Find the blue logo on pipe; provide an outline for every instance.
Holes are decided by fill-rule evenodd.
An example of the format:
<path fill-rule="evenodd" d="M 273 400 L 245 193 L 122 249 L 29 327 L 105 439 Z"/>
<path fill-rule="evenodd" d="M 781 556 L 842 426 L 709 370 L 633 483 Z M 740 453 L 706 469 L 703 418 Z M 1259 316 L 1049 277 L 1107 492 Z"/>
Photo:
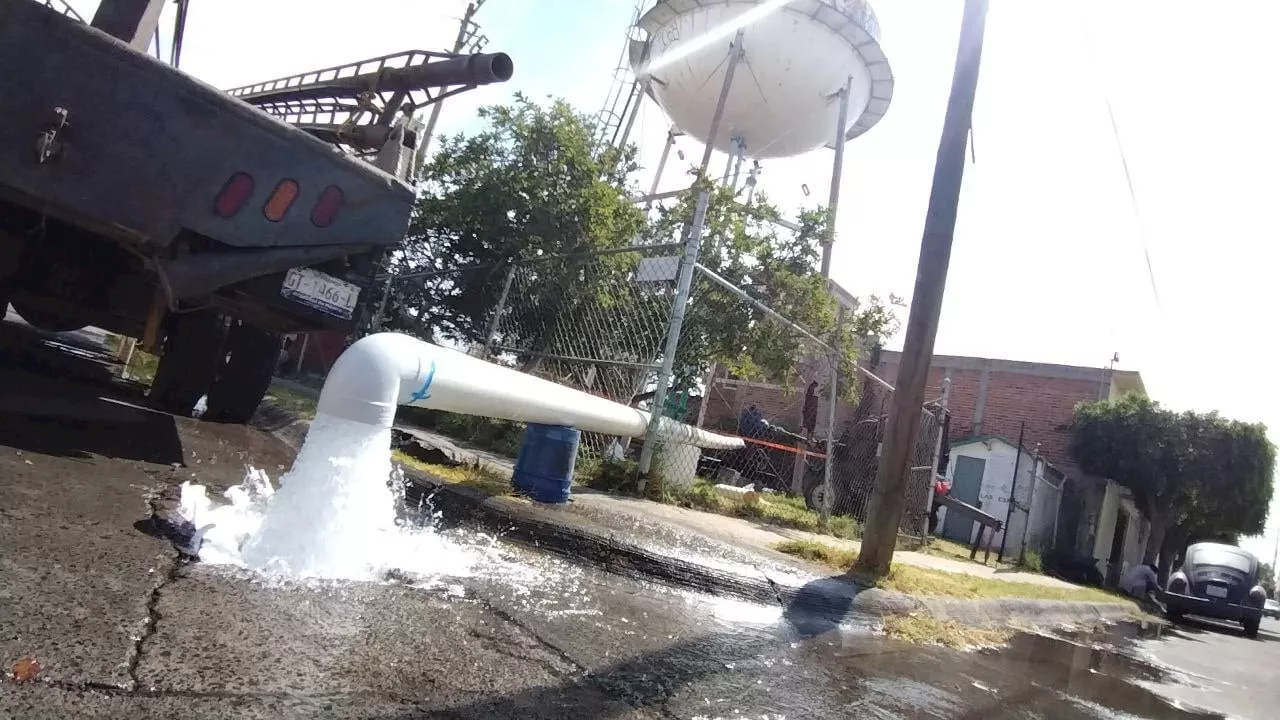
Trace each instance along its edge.
<path fill-rule="evenodd" d="M 429 389 L 433 380 L 436 367 L 434 360 L 431 360 L 429 368 L 425 380 L 421 388 L 410 395 L 410 403 L 428 399 L 430 396 Z"/>

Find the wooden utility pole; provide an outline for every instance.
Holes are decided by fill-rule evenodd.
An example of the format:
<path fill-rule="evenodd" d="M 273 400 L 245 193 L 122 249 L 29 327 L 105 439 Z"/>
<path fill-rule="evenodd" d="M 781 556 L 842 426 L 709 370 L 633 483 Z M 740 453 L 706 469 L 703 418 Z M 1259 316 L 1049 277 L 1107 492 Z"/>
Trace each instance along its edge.
<path fill-rule="evenodd" d="M 906 483 L 910 475 L 910 461 L 919 430 L 927 378 L 938 325 L 948 269 L 978 77 L 988 0 L 966 0 L 950 97 L 947 106 L 920 251 L 917 274 L 895 391 L 891 406 L 859 557 L 853 570 L 880 576 L 888 573 L 905 504 Z"/>

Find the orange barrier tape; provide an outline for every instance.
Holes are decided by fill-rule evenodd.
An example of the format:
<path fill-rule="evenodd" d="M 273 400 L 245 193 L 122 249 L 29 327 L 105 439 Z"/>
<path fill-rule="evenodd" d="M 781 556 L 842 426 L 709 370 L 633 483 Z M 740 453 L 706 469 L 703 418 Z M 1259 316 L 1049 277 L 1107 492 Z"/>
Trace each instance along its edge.
<path fill-rule="evenodd" d="M 780 444 L 753 438 L 741 437 L 746 442 L 753 443 L 759 445 L 769 447 L 775 449 L 798 454 L 803 454 L 807 456 L 822 459 L 826 459 L 826 454 L 805 450 L 801 450 L 795 447 Z"/>

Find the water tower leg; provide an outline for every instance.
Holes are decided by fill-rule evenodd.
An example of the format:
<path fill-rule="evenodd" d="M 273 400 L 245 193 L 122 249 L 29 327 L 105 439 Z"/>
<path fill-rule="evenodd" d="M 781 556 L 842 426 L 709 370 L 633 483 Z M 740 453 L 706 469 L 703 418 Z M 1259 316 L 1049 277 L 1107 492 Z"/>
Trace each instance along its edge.
<path fill-rule="evenodd" d="M 738 139 L 736 136 L 731 138 L 729 151 L 727 154 L 726 165 L 720 181 L 720 185 L 728 185 L 735 159 L 738 155 L 739 150 Z"/>
<path fill-rule="evenodd" d="M 740 175 L 741 168 L 745 158 L 745 154 L 746 146 L 745 139 L 740 136 L 736 138 L 737 142 L 736 147 L 736 157 L 734 162 L 734 166 L 731 186 L 736 192 Z"/>
<path fill-rule="evenodd" d="M 676 138 L 679 132 L 674 125 L 669 129 L 666 142 L 656 169 L 654 178 L 649 192 L 646 198 L 645 210 L 648 211 L 652 206 L 662 176 Z"/>
<path fill-rule="evenodd" d="M 689 300 L 694 268 L 698 258 L 700 242 L 710 197 L 709 189 L 704 186 L 698 192 L 694 213 L 687 235 L 677 283 L 676 294 L 670 315 L 661 364 L 651 404 L 651 416 L 639 459 L 639 491 L 643 491 L 657 445 L 656 433 L 671 379 L 686 307 Z M 742 49 L 743 29 L 738 29 L 731 46 L 729 61 L 700 166 L 699 180 L 705 177 L 737 66 L 743 55 Z"/>
<path fill-rule="evenodd" d="M 649 79 L 637 81 L 632 85 L 630 98 L 632 105 L 624 128 L 620 137 L 615 144 L 617 148 L 625 148 L 644 99 L 648 92 Z"/>
<path fill-rule="evenodd" d="M 711 158 L 715 140 L 718 135 L 728 96 L 731 90 L 736 68 L 743 56 L 743 43 L 744 31 L 740 28 L 735 35 L 730 48 L 730 54 L 722 87 L 713 116 L 708 139 L 700 165 L 700 175 L 705 175 Z"/>
<path fill-rule="evenodd" d="M 835 236 L 835 227 L 839 198 L 848 120 L 849 101 L 852 81 L 851 75 L 844 88 L 839 91 L 840 107 L 835 140 L 835 152 L 827 212 L 828 216 L 827 236 L 823 243 L 821 267 L 821 273 L 824 278 L 829 277 L 832 252 Z"/>

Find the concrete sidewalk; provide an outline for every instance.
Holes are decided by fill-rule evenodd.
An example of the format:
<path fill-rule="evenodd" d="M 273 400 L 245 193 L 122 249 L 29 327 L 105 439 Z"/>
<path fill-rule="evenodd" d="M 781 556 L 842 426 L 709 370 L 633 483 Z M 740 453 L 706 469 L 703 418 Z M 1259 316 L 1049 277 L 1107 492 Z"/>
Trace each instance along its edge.
<path fill-rule="evenodd" d="M 567 511 L 611 527 L 625 527 L 635 530 L 639 540 L 648 535 L 663 535 L 662 526 L 669 526 L 683 535 L 693 534 L 705 536 L 717 542 L 777 560 L 783 556 L 772 548 L 780 542 L 788 540 L 810 540 L 857 552 L 861 545 L 856 541 L 659 503 L 639 498 L 604 494 L 581 486 L 575 486 L 571 501 L 564 507 Z M 895 562 L 929 569 L 1003 581 L 1027 583 L 1068 590 L 1077 586 L 1048 576 L 941 557 L 911 551 L 899 551 L 894 554 Z M 514 460 L 486 450 L 470 447 L 437 433 L 410 426 L 397 426 L 424 446 L 438 449 L 442 455 L 462 464 L 477 465 L 509 477 L 513 471 Z M 792 563 L 804 562 L 785 556 Z"/>

